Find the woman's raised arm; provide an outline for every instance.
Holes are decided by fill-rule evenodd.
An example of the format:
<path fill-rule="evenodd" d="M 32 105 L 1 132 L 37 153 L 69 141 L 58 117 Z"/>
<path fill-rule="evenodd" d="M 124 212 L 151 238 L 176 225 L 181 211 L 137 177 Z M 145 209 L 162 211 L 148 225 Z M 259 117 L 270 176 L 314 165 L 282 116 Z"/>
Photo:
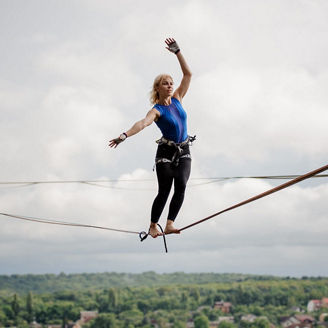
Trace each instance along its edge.
<path fill-rule="evenodd" d="M 183 75 L 180 85 L 175 91 L 173 97 L 177 98 L 180 102 L 187 92 L 191 81 L 192 73 L 183 55 L 182 54 L 180 49 L 176 41 L 172 38 L 169 38 L 165 40 L 165 42 L 168 50 L 176 55 L 178 59 Z"/>

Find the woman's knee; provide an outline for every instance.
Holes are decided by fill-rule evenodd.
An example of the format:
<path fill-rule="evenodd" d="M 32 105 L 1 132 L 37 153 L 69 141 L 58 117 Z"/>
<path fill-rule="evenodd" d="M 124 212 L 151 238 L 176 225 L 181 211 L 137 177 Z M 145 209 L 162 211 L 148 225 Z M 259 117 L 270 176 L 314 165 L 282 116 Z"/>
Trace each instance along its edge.
<path fill-rule="evenodd" d="M 168 198 L 170 191 L 171 190 L 166 189 L 164 190 L 159 190 L 158 195 L 157 193 L 157 198 L 165 200 Z"/>
<path fill-rule="evenodd" d="M 186 188 L 186 183 L 182 183 L 184 182 L 180 183 L 177 183 L 175 186 L 174 190 L 174 194 L 177 195 L 184 196 Z"/>
<path fill-rule="evenodd" d="M 158 192 L 157 197 L 163 199 L 167 199 L 170 193 L 172 185 L 172 183 L 168 184 L 161 184 L 158 189 Z"/>
<path fill-rule="evenodd" d="M 188 180 L 189 177 L 184 175 L 180 175 L 177 177 L 176 178 L 174 182 L 175 190 L 183 190 L 183 192 L 186 188 L 186 187 Z"/>

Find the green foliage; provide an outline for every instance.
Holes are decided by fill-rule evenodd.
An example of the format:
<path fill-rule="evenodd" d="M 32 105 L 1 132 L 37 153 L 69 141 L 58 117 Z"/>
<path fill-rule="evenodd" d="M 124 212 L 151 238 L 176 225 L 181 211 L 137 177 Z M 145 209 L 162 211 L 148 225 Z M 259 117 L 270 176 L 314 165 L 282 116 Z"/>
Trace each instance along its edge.
<path fill-rule="evenodd" d="M 39 275 L 0 275 L 0 291 L 5 291 L 8 293 L 16 293 L 27 294 L 30 290 L 35 294 L 51 293 L 64 291 L 64 295 L 70 291 L 74 293 L 74 291 L 84 289 L 94 290 L 128 286 L 132 287 L 143 286 L 154 287 L 185 284 L 194 285 L 213 283 L 227 283 L 247 281 L 264 281 L 278 279 L 271 276 L 259 276 L 253 275 L 231 274 L 201 273 L 186 274 L 181 272 L 166 274 L 158 274 L 151 271 L 139 274 L 118 273 L 112 272 L 113 273 L 81 274 L 67 274 L 62 273 L 58 275 L 51 274 Z"/>
<path fill-rule="evenodd" d="M 100 314 L 97 318 L 93 319 L 89 326 L 91 328 L 113 328 L 117 327 L 117 321 L 114 314 L 110 313 L 111 314 Z"/>
<path fill-rule="evenodd" d="M 269 328 L 270 326 L 269 322 L 267 322 L 269 321 L 263 318 L 259 318 L 257 319 L 252 323 L 250 327 L 253 328 Z"/>
<path fill-rule="evenodd" d="M 13 300 L 11 304 L 11 306 L 14 318 L 16 318 L 18 316 L 20 309 L 19 303 L 18 300 L 17 294 L 15 294 L 13 298 Z"/>
<path fill-rule="evenodd" d="M 33 303 L 33 297 L 31 292 L 29 292 L 27 296 L 26 304 L 27 318 L 27 322 L 32 324 L 34 316 Z"/>
<path fill-rule="evenodd" d="M 179 273 L 159 275 L 153 272 L 148 272 L 143 275 L 109 273 L 105 274 L 71 275 L 50 275 L 0 276 L 0 327 L 8 327 L 12 326 L 25 327 L 34 320 L 44 325 L 51 324 L 64 324 L 71 321 L 75 322 L 80 318 L 80 311 L 99 311 L 99 316 L 87 325 L 89 328 L 100 327 L 115 327 L 119 328 L 136 327 L 151 328 L 155 323 L 160 327 L 165 327 L 169 324 L 173 327 L 178 328 L 186 324 L 188 320 L 194 318 L 195 326 L 207 327 L 210 321 L 217 321 L 219 316 L 226 315 L 219 310 L 213 308 L 215 302 L 222 300 L 233 303 L 232 312 L 236 324 L 222 322 L 219 328 L 234 328 L 238 326 L 245 328 L 268 328 L 270 323 L 278 326 L 280 317 L 292 314 L 291 306 L 296 305 L 305 308 L 307 303 L 314 295 L 320 299 L 328 296 L 328 278 L 304 278 L 300 279 L 253 276 L 206 274 L 185 274 Z M 253 323 L 244 322 L 240 323 L 240 318 L 246 314 L 252 314 L 259 317 Z M 35 276 L 40 280 L 36 290 L 30 289 L 24 294 L 21 289 L 23 285 L 32 286 L 36 283 Z M 87 276 L 94 284 L 93 288 L 86 280 Z M 40 293 L 44 288 L 50 292 Z M 319 310 L 314 316 L 319 317 Z M 101 284 L 106 287 L 97 288 Z M 260 317 L 264 316 L 269 320 Z"/>
<path fill-rule="evenodd" d="M 175 323 L 174 321 L 172 328 L 185 328 L 186 326 L 185 322 L 180 321 L 176 321 Z"/>
<path fill-rule="evenodd" d="M 204 315 L 201 315 L 197 316 L 194 320 L 194 327 L 197 328 L 208 328 L 209 326 L 209 322 L 208 318 Z"/>
<path fill-rule="evenodd" d="M 219 328 L 236 328 L 236 327 L 233 323 L 225 321 L 223 321 L 219 324 Z"/>
<path fill-rule="evenodd" d="M 142 321 L 144 317 L 144 314 L 140 311 L 137 309 L 135 308 L 130 310 L 121 312 L 119 315 L 120 320 L 124 322 L 125 325 L 131 325 L 129 324 L 139 325 Z"/>

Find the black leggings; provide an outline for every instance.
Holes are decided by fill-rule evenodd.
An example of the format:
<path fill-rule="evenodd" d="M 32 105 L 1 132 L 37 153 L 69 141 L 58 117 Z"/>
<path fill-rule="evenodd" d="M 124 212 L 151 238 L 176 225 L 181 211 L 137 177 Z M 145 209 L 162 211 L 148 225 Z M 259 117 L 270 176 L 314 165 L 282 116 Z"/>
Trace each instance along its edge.
<path fill-rule="evenodd" d="M 174 192 L 169 208 L 168 219 L 174 221 L 183 203 L 186 185 L 190 175 L 191 167 L 191 158 L 180 158 L 178 166 L 170 163 L 158 163 L 156 166 L 156 170 L 158 182 L 158 194 L 155 199 L 152 206 L 151 215 L 151 222 L 156 223 L 158 222 L 168 198 L 172 185 L 174 180 Z"/>

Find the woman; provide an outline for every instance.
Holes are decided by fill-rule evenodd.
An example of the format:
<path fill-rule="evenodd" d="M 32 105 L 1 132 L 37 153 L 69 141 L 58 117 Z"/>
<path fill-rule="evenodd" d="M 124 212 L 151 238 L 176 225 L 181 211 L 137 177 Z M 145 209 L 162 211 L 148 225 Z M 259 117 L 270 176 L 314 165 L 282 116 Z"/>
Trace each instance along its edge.
<path fill-rule="evenodd" d="M 183 98 L 187 92 L 190 84 L 192 74 L 182 54 L 176 41 L 172 37 L 165 40 L 168 50 L 176 55 L 180 65 L 183 75 L 180 85 L 174 92 L 173 87 L 173 80 L 171 76 L 163 74 L 158 76 L 154 82 L 151 94 L 151 102 L 154 106 L 147 114 L 145 118 L 137 122 L 127 131 L 123 133 L 117 138 L 110 141 L 109 146 L 115 148 L 128 137 L 136 134 L 155 121 L 164 136 L 157 141 L 158 145 L 156 156 L 156 170 L 159 189 L 151 210 L 151 221 L 149 230 L 149 234 L 154 238 L 162 234 L 157 228 L 157 223 L 162 213 L 174 180 L 174 194 L 170 203 L 168 218 L 164 232 L 165 234 L 176 233 L 180 233 L 180 231 L 174 227 L 174 221 L 180 209 L 183 202 L 186 185 L 190 175 L 191 163 L 191 158 L 189 148 L 190 139 L 187 133 L 186 114 L 181 104 Z"/>

